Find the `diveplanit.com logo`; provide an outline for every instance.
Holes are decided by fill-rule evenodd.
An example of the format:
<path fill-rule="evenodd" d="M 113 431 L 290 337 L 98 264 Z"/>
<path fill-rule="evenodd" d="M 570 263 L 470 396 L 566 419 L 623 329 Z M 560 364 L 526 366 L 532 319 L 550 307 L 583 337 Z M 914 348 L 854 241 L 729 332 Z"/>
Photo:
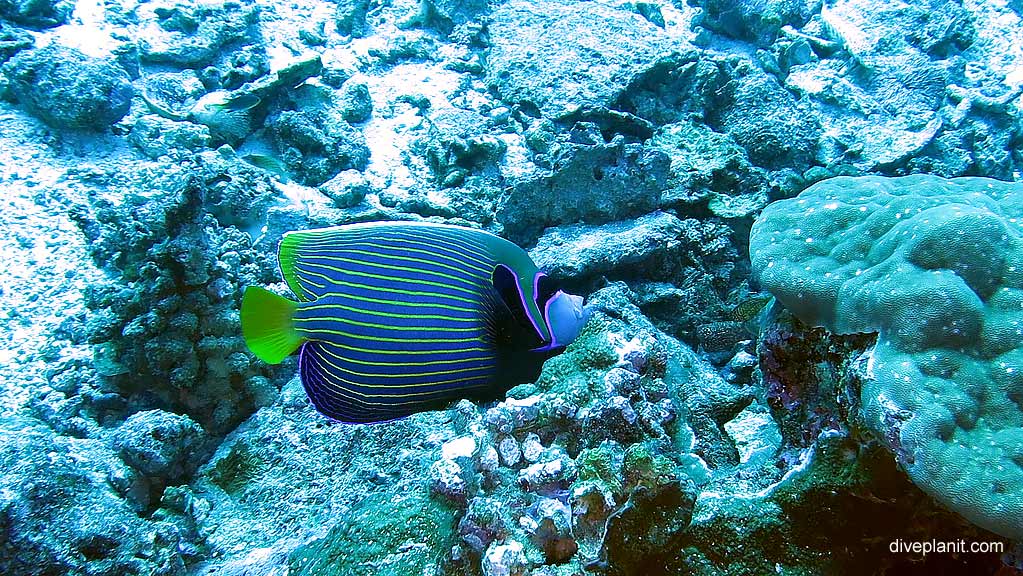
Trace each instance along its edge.
<path fill-rule="evenodd" d="M 987 542 L 968 541 L 964 539 L 945 541 L 933 539 L 928 541 L 911 541 L 896 539 L 889 544 L 889 552 L 894 553 L 908 553 L 926 555 L 932 553 L 944 554 L 983 553 L 1004 553 L 1004 542 L 995 541 Z"/>

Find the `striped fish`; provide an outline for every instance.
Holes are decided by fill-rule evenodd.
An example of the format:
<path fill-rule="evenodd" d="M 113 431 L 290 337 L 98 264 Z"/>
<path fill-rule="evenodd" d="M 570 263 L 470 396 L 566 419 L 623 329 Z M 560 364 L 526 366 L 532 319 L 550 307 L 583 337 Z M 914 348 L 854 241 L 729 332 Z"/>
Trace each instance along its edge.
<path fill-rule="evenodd" d="M 298 349 L 301 382 L 314 405 L 323 415 L 345 422 L 376 422 L 399 418 L 419 411 L 442 408 L 457 398 L 493 399 L 515 384 L 536 380 L 544 360 L 560 352 L 580 331 L 587 317 L 581 298 L 558 291 L 521 248 L 506 240 L 481 230 L 421 222 L 376 222 L 286 233 L 279 246 L 278 259 L 282 275 L 298 301 L 292 301 L 255 286 L 246 288 L 241 309 L 242 332 L 248 346 L 257 357 L 275 365 Z"/>

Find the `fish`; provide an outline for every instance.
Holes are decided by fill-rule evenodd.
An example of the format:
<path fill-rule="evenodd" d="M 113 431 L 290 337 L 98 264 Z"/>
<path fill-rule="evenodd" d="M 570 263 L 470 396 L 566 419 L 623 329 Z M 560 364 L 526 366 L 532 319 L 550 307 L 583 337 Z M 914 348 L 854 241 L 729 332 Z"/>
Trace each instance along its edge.
<path fill-rule="evenodd" d="M 545 361 L 561 352 L 579 335 L 590 314 L 583 297 L 565 293 L 515 243 L 482 230 L 438 223 L 386 221 L 354 224 L 285 233 L 278 247 L 279 270 L 295 299 L 286 298 L 257 285 L 244 290 L 240 315 L 242 335 L 251 352 L 262 361 L 276 365 L 298 350 L 299 378 L 315 409 L 332 420 L 350 423 L 371 423 L 399 419 L 418 412 L 441 409 L 462 398 L 483 401 L 496 399 L 513 386 L 536 380 Z"/>
<path fill-rule="evenodd" d="M 747 297 L 741 301 L 727 313 L 729 320 L 737 322 L 746 322 L 755 318 L 774 297 L 769 294 L 755 294 Z"/>
<path fill-rule="evenodd" d="M 141 94 L 142 99 L 151 112 L 173 121 L 189 121 L 207 126 L 213 136 L 232 142 L 244 139 L 252 130 L 252 110 L 262 102 L 261 98 L 253 94 L 218 90 L 204 95 L 185 112 L 179 112 L 159 103 L 143 90 Z"/>
<path fill-rule="evenodd" d="M 284 183 L 288 183 L 290 180 L 287 169 L 281 161 L 274 157 L 266 154 L 256 153 L 250 153 L 242 156 L 242 160 L 277 177 L 277 179 Z"/>
<path fill-rule="evenodd" d="M 210 108 L 231 112 L 241 112 L 249 110 L 255 107 L 261 103 L 261 99 L 253 94 L 249 93 L 242 93 L 238 94 L 228 93 L 223 93 L 220 97 L 220 101 L 211 102 L 207 104 Z"/>

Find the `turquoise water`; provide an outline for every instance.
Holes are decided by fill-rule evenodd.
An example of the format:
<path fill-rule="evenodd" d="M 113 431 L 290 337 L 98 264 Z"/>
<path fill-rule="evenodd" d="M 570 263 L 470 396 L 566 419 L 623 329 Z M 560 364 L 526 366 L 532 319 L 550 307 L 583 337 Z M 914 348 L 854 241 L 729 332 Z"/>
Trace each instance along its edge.
<path fill-rule="evenodd" d="M 74 2 L 0 2 L 0 325 L 8 336 L 0 360 L 0 568 L 3 574 L 329 575 L 1016 574 L 1023 526 L 1023 385 L 1019 338 L 1022 194 L 1009 183 L 1018 181 L 1023 39 L 1017 1 L 512 1 Z M 511 243 L 498 246 L 432 231 L 453 229 L 399 223 L 389 235 L 358 234 L 278 258 L 284 233 L 378 221 L 423 222 L 482 230 Z M 291 306 L 318 311 L 306 325 L 337 338 L 312 353 L 310 332 L 294 333 Z M 243 321 L 242 298 L 250 285 L 291 300 L 267 298 Z M 375 411 L 378 401 L 412 408 Z"/>

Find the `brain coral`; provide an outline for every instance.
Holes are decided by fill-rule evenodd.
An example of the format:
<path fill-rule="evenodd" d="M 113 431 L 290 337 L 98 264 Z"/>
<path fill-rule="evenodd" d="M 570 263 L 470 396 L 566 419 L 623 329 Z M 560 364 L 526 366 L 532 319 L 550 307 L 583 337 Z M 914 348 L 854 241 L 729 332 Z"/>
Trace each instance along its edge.
<path fill-rule="evenodd" d="M 769 204 L 751 231 L 750 250 L 754 274 L 786 307 L 804 321 L 840 333 L 878 332 L 879 338 L 870 363 L 871 378 L 861 391 L 865 419 L 886 441 L 917 485 L 977 525 L 1010 538 L 1023 539 L 1023 237 L 1023 185 L 982 178 L 943 178 L 917 175 L 898 178 L 874 177 L 840 177 L 818 182 L 794 198 Z"/>

